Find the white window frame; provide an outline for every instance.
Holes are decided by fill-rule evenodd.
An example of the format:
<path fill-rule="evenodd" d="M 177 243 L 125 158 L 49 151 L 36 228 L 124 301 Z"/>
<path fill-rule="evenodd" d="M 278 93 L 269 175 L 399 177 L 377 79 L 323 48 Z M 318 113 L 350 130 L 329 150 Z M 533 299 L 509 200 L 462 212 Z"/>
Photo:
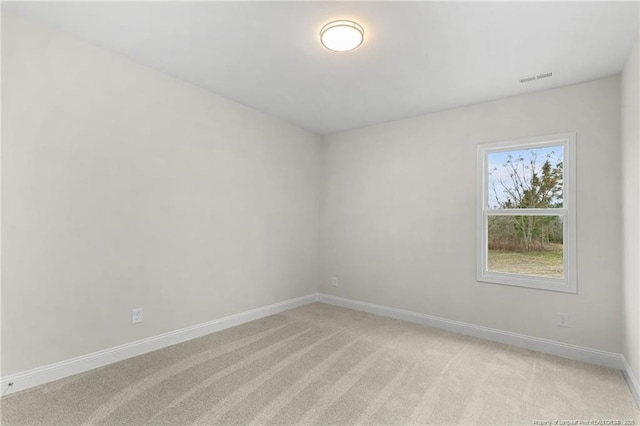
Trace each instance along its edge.
<path fill-rule="evenodd" d="M 576 132 L 558 134 L 482 144 L 478 144 L 477 192 L 477 281 L 481 282 L 571 293 L 577 293 L 576 260 L 576 152 Z M 563 208 L 533 209 L 489 209 L 488 204 L 488 154 L 521 149 L 539 148 L 550 146 L 563 146 Z M 564 278 L 541 277 L 529 275 L 488 271 L 488 217 L 492 215 L 520 215 L 561 216 L 563 221 L 563 244 Z"/>

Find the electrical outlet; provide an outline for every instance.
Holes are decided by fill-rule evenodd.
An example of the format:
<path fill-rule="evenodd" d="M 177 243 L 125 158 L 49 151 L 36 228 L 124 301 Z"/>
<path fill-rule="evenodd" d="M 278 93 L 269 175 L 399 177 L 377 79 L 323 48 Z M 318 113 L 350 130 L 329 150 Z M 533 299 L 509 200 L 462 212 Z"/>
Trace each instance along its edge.
<path fill-rule="evenodd" d="M 131 312 L 131 323 L 133 324 L 142 323 L 143 319 L 143 308 L 133 308 Z"/>
<path fill-rule="evenodd" d="M 558 313 L 557 316 L 557 322 L 558 326 L 567 327 L 569 327 L 569 314 L 565 313 Z"/>
<path fill-rule="evenodd" d="M 332 285 L 333 287 L 337 287 L 338 285 L 338 277 L 332 277 Z"/>

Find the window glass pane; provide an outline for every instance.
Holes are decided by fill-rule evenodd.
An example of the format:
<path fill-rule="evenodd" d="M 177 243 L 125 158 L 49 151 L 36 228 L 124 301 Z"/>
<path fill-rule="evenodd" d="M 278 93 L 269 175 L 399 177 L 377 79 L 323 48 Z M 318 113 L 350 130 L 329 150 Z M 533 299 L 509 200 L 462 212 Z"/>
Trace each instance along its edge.
<path fill-rule="evenodd" d="M 487 173 L 487 182 L 488 208 L 493 209 L 532 208 L 563 208 L 563 146 L 553 146 L 496 152 L 488 154 Z"/>
<path fill-rule="evenodd" d="M 488 260 L 487 271 L 492 272 L 499 272 L 557 278 L 564 278 L 563 254 L 563 224 L 561 216 L 520 216 L 490 215 L 488 219 Z"/>

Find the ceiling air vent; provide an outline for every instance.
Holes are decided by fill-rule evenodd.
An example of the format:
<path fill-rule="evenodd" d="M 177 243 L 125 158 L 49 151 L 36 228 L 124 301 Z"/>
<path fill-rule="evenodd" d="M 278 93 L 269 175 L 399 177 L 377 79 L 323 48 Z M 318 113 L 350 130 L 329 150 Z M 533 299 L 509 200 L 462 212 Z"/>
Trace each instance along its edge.
<path fill-rule="evenodd" d="M 550 77 L 552 76 L 552 72 L 547 72 L 549 73 L 539 74 L 541 75 L 527 77 L 519 80 L 521 82 L 519 83 L 524 83 Z"/>

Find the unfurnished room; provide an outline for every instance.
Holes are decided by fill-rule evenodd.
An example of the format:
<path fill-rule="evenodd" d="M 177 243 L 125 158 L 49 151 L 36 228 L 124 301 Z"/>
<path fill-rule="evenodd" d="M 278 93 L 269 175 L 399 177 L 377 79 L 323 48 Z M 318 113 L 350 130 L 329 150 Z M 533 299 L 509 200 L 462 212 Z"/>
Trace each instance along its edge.
<path fill-rule="evenodd" d="M 227 1 L 1 1 L 1 150 L 0 423 L 8 425 L 640 425 L 640 2 Z"/>

